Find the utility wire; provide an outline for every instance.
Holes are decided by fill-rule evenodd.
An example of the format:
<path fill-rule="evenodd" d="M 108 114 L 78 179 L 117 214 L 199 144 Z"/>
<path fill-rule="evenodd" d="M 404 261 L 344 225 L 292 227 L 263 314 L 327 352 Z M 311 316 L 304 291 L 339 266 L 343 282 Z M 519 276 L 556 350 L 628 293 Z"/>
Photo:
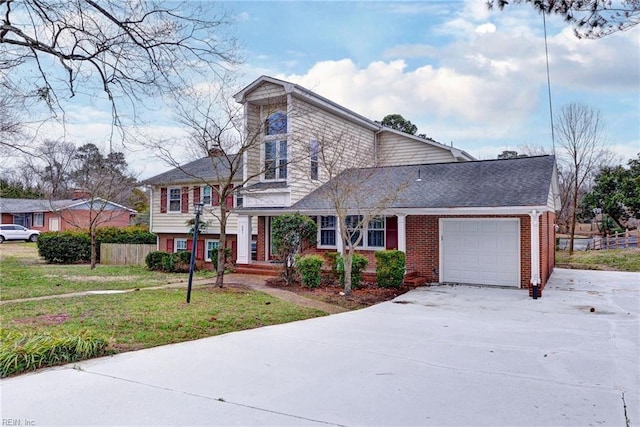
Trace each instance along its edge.
<path fill-rule="evenodd" d="M 552 152 L 555 156 L 555 143 L 554 126 L 552 105 L 551 90 L 550 76 L 549 65 L 549 59 L 547 39 L 547 35 L 545 11 L 542 12 L 543 18 L 544 36 L 545 44 L 546 66 L 547 79 L 548 91 L 548 97 L 550 117 L 551 130 L 552 144 Z"/>

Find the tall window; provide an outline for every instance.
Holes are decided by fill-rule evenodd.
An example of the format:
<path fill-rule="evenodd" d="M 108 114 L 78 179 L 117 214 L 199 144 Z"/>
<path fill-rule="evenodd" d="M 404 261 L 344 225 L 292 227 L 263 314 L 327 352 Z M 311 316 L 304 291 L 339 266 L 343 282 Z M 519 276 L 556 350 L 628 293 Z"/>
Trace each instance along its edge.
<path fill-rule="evenodd" d="M 44 213 L 34 213 L 33 216 L 33 226 L 39 227 L 43 227 L 44 225 Z"/>
<path fill-rule="evenodd" d="M 287 133 L 287 115 L 282 112 L 275 112 L 268 116 L 265 122 L 265 135 L 279 135 Z"/>
<path fill-rule="evenodd" d="M 320 216 L 320 246 L 336 246 L 336 218 L 333 216 Z"/>
<path fill-rule="evenodd" d="M 206 256 L 205 260 L 208 261 L 217 260 L 217 253 L 219 246 L 219 241 L 217 240 L 206 240 Z"/>
<path fill-rule="evenodd" d="M 187 240 L 185 239 L 175 239 L 174 241 L 175 243 L 174 248 L 174 252 L 187 251 Z"/>
<path fill-rule="evenodd" d="M 169 189 L 169 211 L 172 212 L 180 212 L 181 210 L 181 189 L 179 188 L 173 188 Z"/>
<path fill-rule="evenodd" d="M 281 140 L 279 141 L 265 141 L 265 179 L 275 180 L 278 179 L 287 179 L 287 140 Z"/>
<path fill-rule="evenodd" d="M 318 161 L 319 151 L 319 142 L 316 140 L 311 140 L 310 145 L 310 175 L 312 180 L 318 180 L 318 175 L 319 175 L 318 171 L 319 165 Z"/>
<path fill-rule="evenodd" d="M 287 178 L 287 142 L 286 138 L 287 130 L 287 115 L 282 112 L 275 112 L 268 116 L 265 122 L 265 144 L 264 148 L 265 176 L 265 180 L 282 180 Z"/>
<path fill-rule="evenodd" d="M 212 195 L 212 189 L 210 186 L 206 186 L 202 188 L 202 202 L 205 206 L 209 206 L 211 205 Z"/>
<path fill-rule="evenodd" d="M 371 220 L 368 225 L 367 238 L 367 247 L 385 247 L 385 221 L 383 217 L 378 217 Z"/>

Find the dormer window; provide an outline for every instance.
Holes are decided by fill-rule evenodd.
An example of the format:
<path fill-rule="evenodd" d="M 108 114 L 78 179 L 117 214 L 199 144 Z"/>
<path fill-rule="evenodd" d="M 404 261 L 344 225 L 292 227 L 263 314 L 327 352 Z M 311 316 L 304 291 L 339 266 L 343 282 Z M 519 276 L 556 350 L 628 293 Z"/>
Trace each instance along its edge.
<path fill-rule="evenodd" d="M 269 115 L 265 121 L 265 135 L 269 136 L 272 135 L 281 135 L 287 133 L 287 114 L 278 111 Z"/>

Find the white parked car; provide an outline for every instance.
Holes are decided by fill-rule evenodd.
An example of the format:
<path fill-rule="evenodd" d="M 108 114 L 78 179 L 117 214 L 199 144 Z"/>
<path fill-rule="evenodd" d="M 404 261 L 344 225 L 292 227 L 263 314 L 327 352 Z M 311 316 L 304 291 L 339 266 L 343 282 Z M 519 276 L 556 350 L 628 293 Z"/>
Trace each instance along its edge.
<path fill-rule="evenodd" d="M 37 241 L 40 231 L 36 230 L 28 229 L 20 225 L 12 224 L 2 224 L 0 227 L 0 244 L 6 240 L 23 240 L 33 242 Z"/>

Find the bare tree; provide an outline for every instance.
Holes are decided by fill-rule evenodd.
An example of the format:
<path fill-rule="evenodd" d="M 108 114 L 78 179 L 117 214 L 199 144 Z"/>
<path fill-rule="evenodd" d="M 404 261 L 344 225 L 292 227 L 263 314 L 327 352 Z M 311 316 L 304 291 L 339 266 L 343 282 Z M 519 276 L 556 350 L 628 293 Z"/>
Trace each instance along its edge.
<path fill-rule="evenodd" d="M 227 241 L 227 229 L 229 216 L 233 207 L 226 202 L 235 195 L 249 182 L 266 171 L 268 167 L 265 163 L 256 168 L 243 170 L 244 156 L 255 150 L 259 150 L 264 132 L 264 123 L 259 123 L 253 128 L 246 129 L 242 107 L 233 100 L 230 95 L 234 86 L 230 76 L 223 78 L 224 84 L 192 91 L 184 96 L 176 103 L 175 109 L 179 121 L 190 131 L 190 138 L 186 143 L 181 141 L 181 147 L 189 152 L 193 159 L 208 157 L 211 167 L 212 174 L 195 173 L 184 167 L 182 162 L 174 156 L 175 151 L 169 141 L 162 140 L 153 142 L 154 149 L 166 163 L 178 169 L 201 185 L 211 188 L 212 206 L 208 211 L 220 224 L 219 247 L 216 263 L 216 285 L 222 287 L 224 282 L 225 262 L 225 249 Z"/>
<path fill-rule="evenodd" d="M 210 3 L 187 1 L 178 3 L 158 0 L 135 1 L 131 0 L 19 0 L 0 0 L 0 85 L 15 99 L 34 99 L 45 105 L 53 116 L 64 123 L 64 108 L 67 100 L 79 95 L 105 99 L 111 105 L 112 125 L 125 137 L 125 125 L 139 123 L 138 109 L 145 108 L 145 98 L 171 96 L 192 85 L 192 81 L 201 76 L 211 81 L 224 68 L 238 61 L 236 42 L 226 33 L 229 20 L 225 13 L 216 14 Z"/>
<path fill-rule="evenodd" d="M 570 240 L 569 253 L 573 254 L 575 232 L 580 195 L 585 185 L 607 160 L 611 158 L 611 154 L 605 147 L 605 124 L 598 111 L 580 103 L 571 103 L 564 106 L 555 122 L 554 127 L 558 142 L 563 151 L 561 159 L 567 169 L 566 180 L 570 197 L 569 208 Z"/>
<path fill-rule="evenodd" d="M 372 167 L 374 163 L 373 150 L 369 150 L 370 156 L 353 156 L 354 149 L 361 142 L 354 140 L 345 125 L 344 129 L 329 128 L 316 129 L 315 136 L 318 143 L 317 150 L 320 179 L 327 182 L 320 189 L 322 198 L 328 202 L 338 222 L 341 253 L 344 265 L 344 291 L 348 296 L 352 290 L 351 276 L 353 261 L 353 256 L 361 243 L 369 225 L 374 221 L 379 221 L 384 210 L 390 207 L 398 198 L 402 190 L 408 186 L 408 180 L 399 180 L 385 179 L 385 176 L 391 179 L 392 170 Z M 315 157 L 314 148 L 311 147 L 311 159 Z M 387 183 L 386 187 L 380 184 Z"/>
<path fill-rule="evenodd" d="M 24 160 L 24 169 L 30 171 L 37 179 L 42 188 L 49 199 L 56 199 L 69 198 L 71 189 L 68 187 L 71 185 L 70 176 L 74 163 L 74 159 L 77 153 L 77 148 L 74 144 L 64 141 L 45 140 L 33 150 L 31 156 L 26 156 Z"/>
<path fill-rule="evenodd" d="M 97 260 L 96 239 L 97 228 L 123 214 L 122 211 L 114 211 L 112 203 L 122 204 L 126 202 L 137 182 L 136 178 L 128 173 L 126 161 L 122 152 L 111 152 L 104 157 L 95 145 L 87 144 L 78 148 L 75 156 L 72 170 L 69 174 L 69 178 L 82 194 L 82 198 L 87 205 L 88 210 L 65 210 L 62 216 L 65 221 L 79 228 L 88 228 L 91 240 L 91 258 L 90 263 L 91 269 L 95 268 Z"/>
<path fill-rule="evenodd" d="M 574 33 L 579 38 L 600 38 L 618 31 L 623 31 L 631 28 L 640 23 L 640 2 L 635 0 L 506 0 L 486 0 L 489 10 L 496 6 L 501 10 L 510 3 L 517 4 L 521 3 L 529 4 L 540 13 L 560 15 L 567 22 L 575 26 Z"/>

